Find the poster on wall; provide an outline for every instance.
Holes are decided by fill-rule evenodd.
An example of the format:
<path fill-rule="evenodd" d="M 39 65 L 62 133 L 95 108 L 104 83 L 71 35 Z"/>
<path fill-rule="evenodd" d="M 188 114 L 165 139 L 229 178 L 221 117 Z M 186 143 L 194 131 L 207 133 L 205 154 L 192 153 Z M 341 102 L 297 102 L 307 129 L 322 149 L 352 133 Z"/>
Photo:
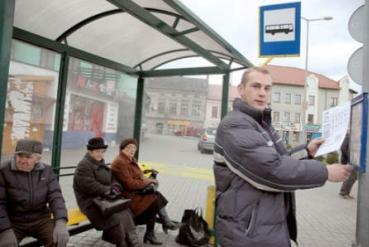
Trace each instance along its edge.
<path fill-rule="evenodd" d="M 32 114 L 32 109 L 33 87 L 33 83 L 26 81 L 16 80 L 10 85 L 11 89 L 8 93 L 8 103 L 7 101 L 8 106 L 12 108 L 13 112 L 13 123 L 11 131 L 11 140 L 14 141 L 21 139 L 26 138 L 30 136 L 30 126 Z"/>
<path fill-rule="evenodd" d="M 106 133 L 117 133 L 118 119 L 118 112 L 119 108 L 118 104 L 114 103 L 107 103 L 106 118 L 105 118 L 106 120 L 104 128 Z"/>

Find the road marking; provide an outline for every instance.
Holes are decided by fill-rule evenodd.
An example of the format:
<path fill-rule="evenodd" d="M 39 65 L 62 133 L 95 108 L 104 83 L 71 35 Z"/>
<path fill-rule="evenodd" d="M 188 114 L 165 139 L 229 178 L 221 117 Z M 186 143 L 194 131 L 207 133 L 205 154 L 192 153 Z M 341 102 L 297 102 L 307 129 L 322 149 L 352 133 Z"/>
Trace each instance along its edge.
<path fill-rule="evenodd" d="M 206 168 L 199 168 L 186 166 L 172 165 L 151 161 L 142 161 L 141 164 L 144 164 L 149 166 L 154 169 L 158 170 L 161 174 L 168 175 L 172 176 L 187 177 L 203 180 L 212 181 L 214 181 L 214 177 L 212 169 Z"/>

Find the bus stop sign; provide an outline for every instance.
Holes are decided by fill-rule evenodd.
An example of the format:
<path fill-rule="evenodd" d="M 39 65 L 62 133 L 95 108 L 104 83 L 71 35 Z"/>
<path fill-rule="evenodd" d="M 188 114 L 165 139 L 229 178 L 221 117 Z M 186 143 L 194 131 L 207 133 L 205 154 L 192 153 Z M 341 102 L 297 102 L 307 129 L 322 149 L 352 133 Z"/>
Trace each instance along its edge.
<path fill-rule="evenodd" d="M 261 6 L 259 14 L 260 23 L 259 30 L 259 57 L 284 56 L 298 56 L 300 53 L 300 36 L 301 14 L 301 2 L 293 2 L 295 3 L 277 4 L 275 5 Z"/>

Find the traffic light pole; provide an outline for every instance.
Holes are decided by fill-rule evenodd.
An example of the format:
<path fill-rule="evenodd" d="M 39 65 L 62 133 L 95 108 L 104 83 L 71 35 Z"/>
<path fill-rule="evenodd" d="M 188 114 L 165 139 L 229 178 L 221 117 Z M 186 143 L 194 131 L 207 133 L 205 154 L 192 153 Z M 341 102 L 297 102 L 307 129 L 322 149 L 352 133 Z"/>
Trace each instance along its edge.
<path fill-rule="evenodd" d="M 359 173 L 358 186 L 357 218 L 356 233 L 356 243 L 353 244 L 352 247 L 369 247 L 369 192 L 369 173 Z M 362 89 L 363 93 L 369 92 L 369 64 L 368 60 L 369 56 L 369 34 L 368 30 L 369 26 L 369 0 L 366 0 L 364 8 L 364 18 L 363 16 L 364 25 L 363 60 L 363 74 Z M 368 154 L 369 148 L 369 141 L 367 140 L 366 150 Z M 366 161 L 366 165 L 368 168 L 368 157 Z M 365 117 L 369 119 L 369 115 L 363 117 Z M 368 131 L 369 129 L 364 130 Z"/>

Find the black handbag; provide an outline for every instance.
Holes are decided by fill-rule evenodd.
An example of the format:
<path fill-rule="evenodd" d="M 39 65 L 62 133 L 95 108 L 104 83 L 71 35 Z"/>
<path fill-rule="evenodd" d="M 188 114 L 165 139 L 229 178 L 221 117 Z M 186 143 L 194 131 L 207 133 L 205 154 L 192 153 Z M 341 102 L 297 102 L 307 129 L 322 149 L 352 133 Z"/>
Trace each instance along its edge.
<path fill-rule="evenodd" d="M 210 233 L 207 222 L 203 219 L 202 212 L 202 208 L 197 208 L 195 209 L 186 209 L 183 214 L 182 219 L 182 223 L 180 227 L 178 235 L 176 238 L 176 242 L 180 244 L 192 247 L 199 247 L 206 246 L 210 238 Z"/>
<path fill-rule="evenodd" d="M 104 217 L 109 216 L 125 209 L 130 205 L 131 199 L 121 198 L 123 197 L 118 197 L 114 199 L 110 199 L 103 197 L 97 197 L 93 199 L 93 202 L 97 207 L 100 211 Z"/>

